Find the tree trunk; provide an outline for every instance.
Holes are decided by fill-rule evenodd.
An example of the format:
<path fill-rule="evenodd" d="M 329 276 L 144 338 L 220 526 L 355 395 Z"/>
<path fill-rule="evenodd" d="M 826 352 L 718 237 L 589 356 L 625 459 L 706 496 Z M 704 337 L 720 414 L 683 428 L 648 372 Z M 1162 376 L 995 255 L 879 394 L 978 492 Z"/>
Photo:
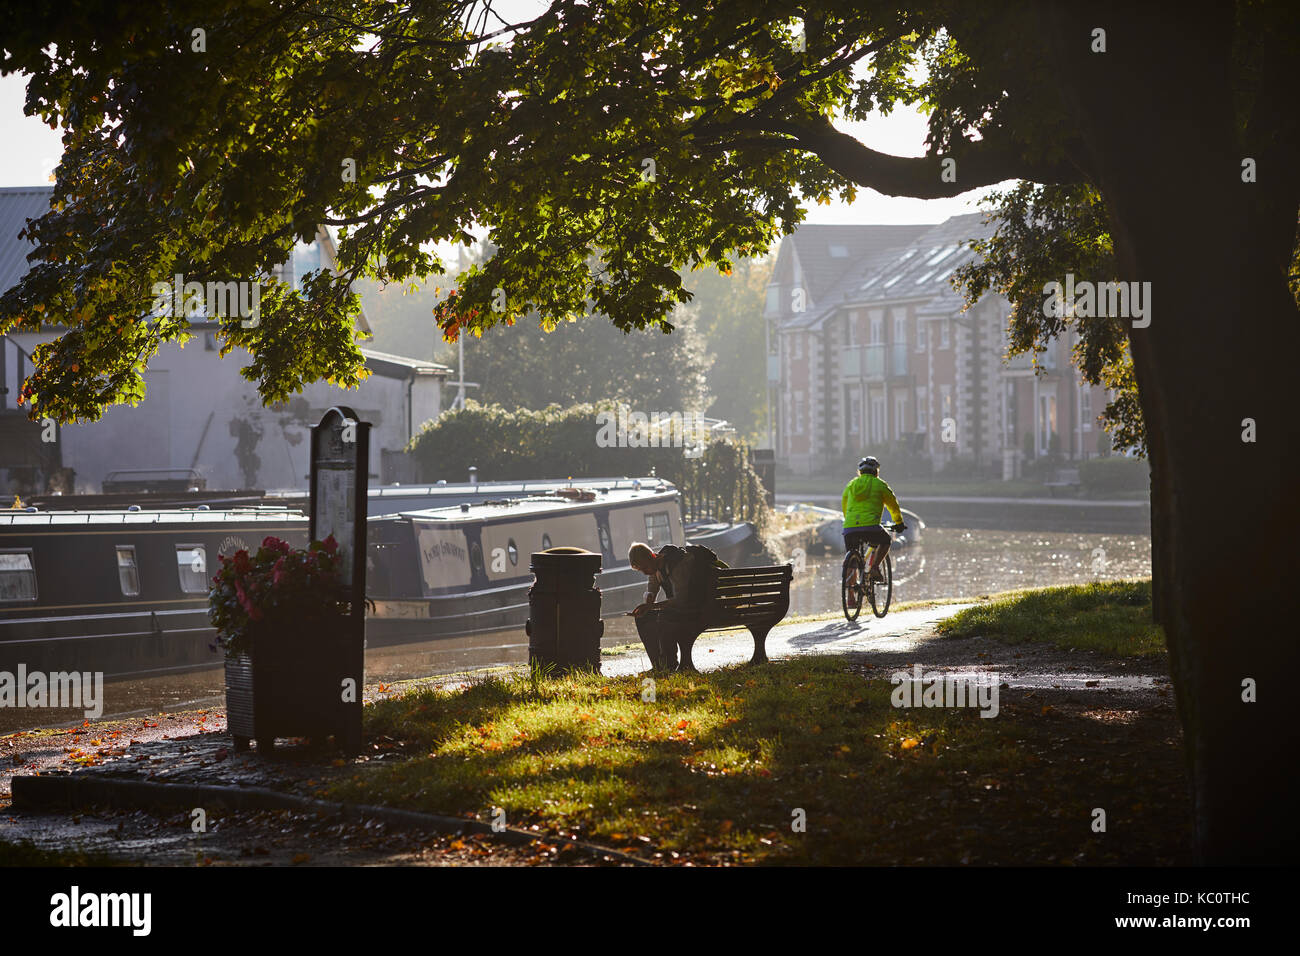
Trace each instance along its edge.
<path fill-rule="evenodd" d="M 1090 169 L 1111 213 L 1121 279 L 1151 283 L 1150 326 L 1131 330 L 1130 339 L 1151 453 L 1153 562 L 1159 617 L 1166 633 L 1192 786 L 1198 848 L 1209 863 L 1291 862 L 1300 848 L 1300 746 L 1288 684 L 1300 671 L 1291 590 L 1290 550 L 1300 544 L 1300 507 L 1292 497 L 1297 461 L 1293 407 L 1300 349 L 1300 317 L 1285 278 L 1295 232 L 1296 196 L 1292 163 L 1274 141 L 1249 137 L 1275 133 L 1284 121 L 1239 132 L 1231 73 L 1232 5 L 1205 17 L 1141 4 L 1108 12 L 1058 13 L 1053 39 L 1061 52 L 1062 88 L 1073 104 L 1088 151 L 1081 164 Z M 1108 28 L 1107 53 L 1091 53 L 1088 34 L 1095 25 Z M 1242 159 L 1249 156 L 1260 161 L 1259 183 L 1242 182 Z M 1254 422 L 1255 441 L 1245 441 L 1249 420 Z"/>

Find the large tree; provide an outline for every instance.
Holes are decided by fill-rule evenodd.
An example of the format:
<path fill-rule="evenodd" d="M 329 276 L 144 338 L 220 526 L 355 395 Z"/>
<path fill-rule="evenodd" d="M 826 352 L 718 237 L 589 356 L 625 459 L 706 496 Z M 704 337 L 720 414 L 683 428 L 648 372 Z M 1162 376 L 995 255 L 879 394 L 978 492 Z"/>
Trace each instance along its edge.
<path fill-rule="evenodd" d="M 0 301 L 0 327 L 61 322 L 69 331 L 40 353 L 25 392 L 36 414 L 95 418 L 106 404 L 139 396 L 141 367 L 160 342 L 187 334 L 183 316 L 144 321 L 151 283 L 179 271 L 196 279 L 263 276 L 321 222 L 340 227 L 343 276 L 320 275 L 302 295 L 271 287 L 257 328 L 228 322 L 225 341 L 251 350 L 250 377 L 273 399 L 318 376 L 351 381 L 358 371 L 346 281 L 365 274 L 396 281 L 440 270 L 428 241 L 465 239 L 471 225 L 486 226 L 499 254 L 467 274 L 436 316 L 449 339 L 536 312 L 547 325 L 595 311 L 622 328 L 669 327 L 672 307 L 687 300 L 679 269 L 760 254 L 801 220 L 804 203 L 869 187 L 894 195 L 935 198 L 1010 179 L 1094 189 L 1104 206 L 1117 276 L 1153 288 L 1151 324 L 1126 329 L 1152 466 L 1153 554 L 1194 790 L 1198 843 L 1208 861 L 1292 859 L 1299 846 L 1296 720 L 1282 690 L 1300 655 L 1285 632 L 1285 551 L 1300 535 L 1300 509 L 1285 504 L 1298 456 L 1286 432 L 1299 316 L 1286 284 L 1297 213 L 1296 5 L 1288 0 L 1204 3 L 928 2 L 705 3 L 664 0 L 559 0 L 530 22 L 505 25 L 487 4 L 346 2 L 175 2 L 164 10 L 76 0 L 6 14 L 4 69 L 31 73 L 27 109 L 67 128 L 53 210 L 30 230 L 40 244 L 31 274 Z M 926 156 L 884 156 L 835 128 L 834 116 L 864 119 L 910 102 L 932 109 Z"/>

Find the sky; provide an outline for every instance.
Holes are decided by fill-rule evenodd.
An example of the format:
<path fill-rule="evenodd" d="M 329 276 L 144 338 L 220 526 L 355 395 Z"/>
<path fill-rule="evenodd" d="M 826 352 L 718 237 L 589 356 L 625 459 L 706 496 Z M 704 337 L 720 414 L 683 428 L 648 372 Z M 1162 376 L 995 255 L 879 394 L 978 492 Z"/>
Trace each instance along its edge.
<path fill-rule="evenodd" d="M 48 184 L 61 152 L 61 129 L 53 131 L 38 119 L 22 114 L 26 91 L 26 78 L 9 74 L 0 80 L 0 186 L 27 186 Z M 887 196 L 870 189 L 859 189 L 857 199 L 852 205 L 835 200 L 829 206 L 810 204 L 806 222 L 826 224 L 901 224 L 936 223 L 954 215 L 975 211 L 977 200 L 995 186 L 947 199 L 924 200 Z M 838 128 L 854 136 L 870 148 L 897 156 L 921 156 L 925 151 L 926 119 L 918 111 L 900 107 L 887 117 L 878 117 L 864 123 L 836 122 Z"/>

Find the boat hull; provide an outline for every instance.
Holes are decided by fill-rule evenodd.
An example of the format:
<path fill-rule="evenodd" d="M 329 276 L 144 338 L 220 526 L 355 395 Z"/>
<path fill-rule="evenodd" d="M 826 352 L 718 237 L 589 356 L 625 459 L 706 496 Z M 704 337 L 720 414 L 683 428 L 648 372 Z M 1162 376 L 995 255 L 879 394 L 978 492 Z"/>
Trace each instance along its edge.
<path fill-rule="evenodd" d="M 3 515 L 0 543 L 0 570 L 31 564 L 30 580 L 0 579 L 0 635 L 0 672 L 100 672 L 108 682 L 220 668 L 224 659 L 207 616 L 207 586 L 221 556 L 257 547 L 266 536 L 276 536 L 299 548 L 307 543 L 307 519 L 298 513 L 246 511 L 122 512 L 60 512 Z M 603 617 L 619 616 L 643 600 L 647 579 L 627 564 L 626 551 L 633 540 L 682 544 L 685 539 L 674 491 L 619 491 L 591 500 L 564 500 L 433 511 L 371 519 L 369 529 L 366 642 L 372 649 L 523 627 L 528 617 L 529 554 L 546 546 L 578 546 L 601 554 L 604 571 L 598 576 Z M 131 593 L 118 556 L 130 549 L 135 593 Z M 186 560 L 203 567 L 186 574 Z"/>

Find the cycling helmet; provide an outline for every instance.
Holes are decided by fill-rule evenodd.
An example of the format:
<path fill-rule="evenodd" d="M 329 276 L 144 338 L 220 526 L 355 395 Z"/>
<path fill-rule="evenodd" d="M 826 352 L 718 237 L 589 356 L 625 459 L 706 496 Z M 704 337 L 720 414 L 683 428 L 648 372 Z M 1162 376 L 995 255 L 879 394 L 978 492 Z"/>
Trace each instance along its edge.
<path fill-rule="evenodd" d="M 878 475 L 880 464 L 878 460 L 874 457 L 869 456 L 862 459 L 858 465 L 858 470 L 860 474 L 867 474 Z"/>

